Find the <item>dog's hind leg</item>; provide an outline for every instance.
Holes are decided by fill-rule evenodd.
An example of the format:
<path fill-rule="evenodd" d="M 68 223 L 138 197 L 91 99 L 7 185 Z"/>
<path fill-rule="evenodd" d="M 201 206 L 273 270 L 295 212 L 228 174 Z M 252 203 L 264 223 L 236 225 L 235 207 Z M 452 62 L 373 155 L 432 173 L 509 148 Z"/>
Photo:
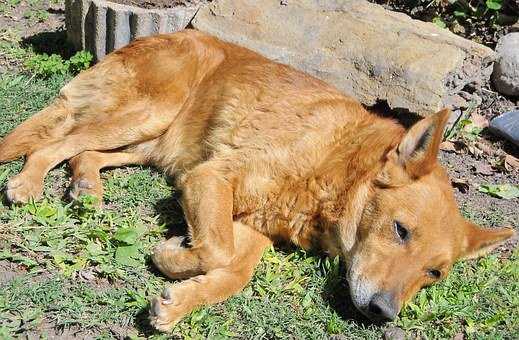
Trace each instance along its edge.
<path fill-rule="evenodd" d="M 147 163 L 147 158 L 144 153 L 139 152 L 135 150 L 123 150 L 125 151 L 115 152 L 85 151 L 70 159 L 69 164 L 72 170 L 72 181 L 69 194 L 72 199 L 77 199 L 82 195 L 88 194 L 97 198 L 99 204 L 101 204 L 103 195 L 103 188 L 100 175 L 100 170 L 106 167 L 118 167 L 126 165 L 141 165 Z"/>
<path fill-rule="evenodd" d="M 261 258 L 265 248 L 272 244 L 270 239 L 252 228 L 235 221 L 234 226 L 234 246 L 236 254 L 232 261 L 226 266 L 208 271 L 205 275 L 200 275 L 185 281 L 171 285 L 165 288 L 161 296 L 152 299 L 150 310 L 150 322 L 156 329 L 168 332 L 184 316 L 199 306 L 221 302 L 240 291 L 251 279 L 254 269 Z"/>
<path fill-rule="evenodd" d="M 178 237 L 162 242 L 154 249 L 152 258 L 156 266 L 167 276 L 174 279 L 186 278 L 205 273 L 213 269 L 224 267 L 230 263 L 234 255 L 233 228 L 233 187 L 218 171 L 218 165 L 207 162 L 196 167 L 185 175 L 179 186 L 182 192 L 182 204 L 189 230 L 191 247 L 182 247 L 182 239 Z"/>
<path fill-rule="evenodd" d="M 71 126 L 70 111 L 65 102 L 62 98 L 58 98 L 53 103 L 30 118 L 18 126 L 0 141 L 0 163 L 11 161 L 19 157 L 27 155 L 44 146 L 62 137 L 67 133 Z"/>
<path fill-rule="evenodd" d="M 77 155 L 82 152 L 90 150 L 112 150 L 132 144 L 156 138 L 166 130 L 173 117 L 155 117 L 139 110 L 131 112 L 121 112 L 96 124 L 92 122 L 80 124 L 72 129 L 66 136 L 31 153 L 28 157 L 22 172 L 10 179 L 7 185 L 7 198 L 12 202 L 26 203 L 30 198 L 36 199 L 41 196 L 44 178 L 49 170 L 58 164 Z"/>

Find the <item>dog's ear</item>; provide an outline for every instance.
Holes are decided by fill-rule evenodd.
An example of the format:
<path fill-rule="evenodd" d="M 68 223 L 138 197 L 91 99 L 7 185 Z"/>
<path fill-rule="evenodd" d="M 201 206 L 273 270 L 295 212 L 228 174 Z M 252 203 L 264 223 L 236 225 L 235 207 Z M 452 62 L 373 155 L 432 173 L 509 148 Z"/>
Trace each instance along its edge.
<path fill-rule="evenodd" d="M 431 172 L 437 161 L 439 146 L 442 141 L 445 126 L 450 114 L 449 109 L 445 109 L 437 113 L 421 120 L 411 127 L 405 135 L 398 146 L 395 151 L 397 160 L 406 170 L 412 178 L 418 178 Z"/>
<path fill-rule="evenodd" d="M 511 228 L 496 228 L 490 229 L 486 228 L 482 228 L 469 221 L 465 221 L 463 226 L 464 230 L 464 237 L 462 247 L 461 258 L 466 259 L 476 258 L 484 255 L 489 252 L 514 235 L 515 235 L 515 231 Z"/>
<path fill-rule="evenodd" d="M 444 109 L 436 113 L 421 120 L 412 126 L 404 135 L 397 147 L 389 151 L 386 157 L 386 163 L 378 179 L 379 184 L 390 186 L 398 186 L 410 180 L 416 179 L 429 173 L 433 170 L 436 163 L 440 144 L 442 141 L 444 129 L 450 114 L 450 110 Z"/>

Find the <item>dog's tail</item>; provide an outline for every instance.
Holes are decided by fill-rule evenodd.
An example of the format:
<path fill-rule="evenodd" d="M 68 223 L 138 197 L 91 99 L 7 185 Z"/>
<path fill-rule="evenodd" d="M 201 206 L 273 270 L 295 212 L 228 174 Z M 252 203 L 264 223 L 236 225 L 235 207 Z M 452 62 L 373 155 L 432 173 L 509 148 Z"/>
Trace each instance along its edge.
<path fill-rule="evenodd" d="M 6 162 L 30 154 L 37 149 L 62 137 L 68 132 L 67 121 L 69 116 L 67 108 L 62 98 L 58 98 L 51 105 L 37 113 L 17 127 L 0 141 L 0 163 Z"/>

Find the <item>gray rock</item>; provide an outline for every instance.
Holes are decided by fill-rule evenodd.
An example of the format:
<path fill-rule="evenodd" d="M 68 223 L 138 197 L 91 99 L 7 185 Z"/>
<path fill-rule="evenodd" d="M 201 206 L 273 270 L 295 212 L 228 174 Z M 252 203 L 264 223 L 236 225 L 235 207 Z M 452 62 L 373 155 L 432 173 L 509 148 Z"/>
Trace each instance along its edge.
<path fill-rule="evenodd" d="M 148 9 L 118 4 L 109 1 L 99 0 L 65 0 L 65 18 L 68 38 L 77 50 L 89 50 L 94 56 L 95 60 L 100 60 L 108 53 L 127 44 L 136 38 L 161 33 L 167 33 L 182 30 L 188 25 L 198 9 L 198 6 L 182 6 L 164 9 Z"/>
<path fill-rule="evenodd" d="M 514 143 L 517 146 L 519 146 L 519 110 L 515 110 L 504 113 L 492 119 L 489 125 L 490 130 L 497 134 L 502 136 Z"/>
<path fill-rule="evenodd" d="M 389 328 L 385 329 L 383 339 L 386 340 L 405 340 L 405 331 L 398 327 L 387 327 Z"/>
<path fill-rule="evenodd" d="M 281 2 L 277 0 L 217 0 L 201 8 L 191 23 L 198 29 L 257 51 L 270 58 L 305 71 L 334 85 L 344 92 L 357 98 L 367 106 L 385 100 L 392 109 L 404 109 L 424 115 L 437 111 L 448 103 L 453 104 L 460 102 L 458 97 L 451 99 L 468 84 L 482 84 L 489 78 L 489 68 L 496 54 L 488 48 L 457 36 L 432 24 L 414 20 L 404 14 L 386 10 L 381 6 L 362 0 L 306 0 Z"/>
<path fill-rule="evenodd" d="M 329 338 L 329 340 L 349 340 L 349 338 L 345 335 L 339 334 L 335 334 L 337 335 L 331 335 Z"/>
<path fill-rule="evenodd" d="M 506 95 L 517 96 L 519 95 L 519 32 L 513 32 L 515 33 L 510 33 L 502 37 L 498 42 L 496 47 L 496 51 L 498 54 L 498 59 L 494 64 L 494 68 L 492 76 L 493 83 L 498 91 Z"/>

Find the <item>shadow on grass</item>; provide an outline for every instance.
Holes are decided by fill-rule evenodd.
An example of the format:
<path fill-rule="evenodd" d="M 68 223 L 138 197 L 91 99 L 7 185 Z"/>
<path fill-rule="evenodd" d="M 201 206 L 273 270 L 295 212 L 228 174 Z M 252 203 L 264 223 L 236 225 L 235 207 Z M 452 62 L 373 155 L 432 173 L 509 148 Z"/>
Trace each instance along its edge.
<path fill-rule="evenodd" d="M 343 320 L 352 321 L 364 327 L 367 327 L 376 324 L 365 316 L 355 307 L 350 295 L 348 283 L 345 277 L 341 274 L 346 272 L 345 264 L 341 261 L 340 265 L 339 276 L 332 275 L 328 275 L 326 281 L 322 294 L 323 298 L 337 313 Z"/>
<path fill-rule="evenodd" d="M 32 48 L 36 53 L 40 54 L 45 53 L 49 55 L 54 54 L 58 54 L 64 59 L 69 59 L 75 52 L 73 46 L 67 41 L 66 32 L 63 28 L 59 29 L 60 30 L 49 32 L 41 32 L 23 39 L 21 45 L 25 48 Z"/>
<path fill-rule="evenodd" d="M 172 196 L 158 201 L 154 204 L 154 208 L 155 212 L 159 217 L 158 223 L 165 225 L 168 230 L 166 237 L 168 238 L 176 236 L 187 236 L 187 226 L 182 208 L 180 204 L 180 199 L 181 195 L 179 191 L 174 191 Z"/>
<path fill-rule="evenodd" d="M 376 323 L 366 317 L 355 307 L 350 295 L 349 286 L 344 274 L 347 270 L 345 264 L 341 261 L 339 264 L 338 272 L 334 273 L 332 269 L 327 273 L 325 284 L 322 288 L 322 292 L 321 295 L 324 301 L 345 321 L 352 321 L 359 325 L 366 327 L 373 325 L 381 325 L 380 323 Z M 276 249 L 286 254 L 297 251 L 297 246 L 293 244 L 276 244 Z M 318 257 L 322 259 L 326 257 L 321 251 L 315 250 L 311 250 L 307 252 L 308 256 L 314 257 Z"/>

